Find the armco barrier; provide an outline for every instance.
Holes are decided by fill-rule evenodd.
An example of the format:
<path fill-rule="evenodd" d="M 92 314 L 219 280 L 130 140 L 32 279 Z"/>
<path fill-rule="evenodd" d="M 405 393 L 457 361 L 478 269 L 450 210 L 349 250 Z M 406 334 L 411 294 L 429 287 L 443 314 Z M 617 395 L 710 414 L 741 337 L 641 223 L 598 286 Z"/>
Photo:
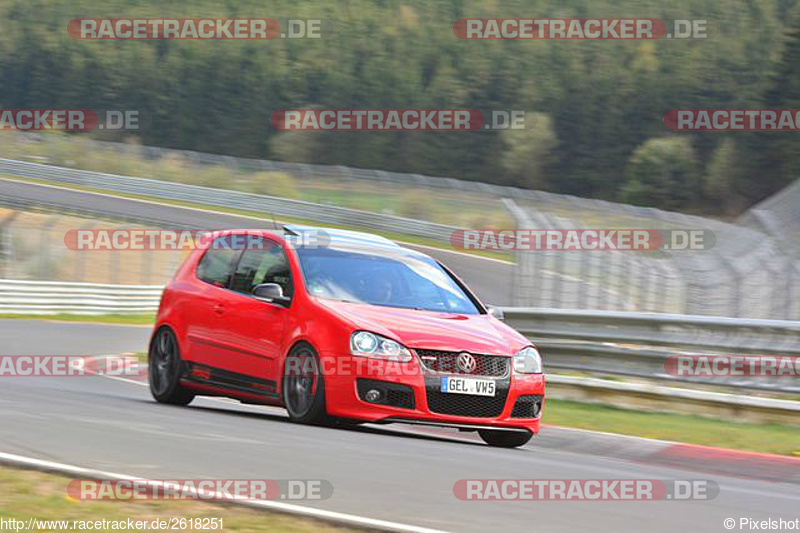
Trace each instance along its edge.
<path fill-rule="evenodd" d="M 57 314 L 61 313 L 76 314 L 119 314 L 152 313 L 157 311 L 163 286 L 138 286 L 40 281 L 0 280 L 0 313 L 9 314 Z"/>
<path fill-rule="evenodd" d="M 530 337 L 601 342 L 609 342 L 656 346 L 676 346 L 696 348 L 787 354 L 800 354 L 800 321 L 792 321 L 761 319 L 747 319 L 705 316 L 632 312 L 552 309 L 544 308 L 504 308 L 505 319 L 509 324 Z"/>
<path fill-rule="evenodd" d="M 506 322 L 532 340 L 542 352 L 546 368 L 564 371 L 588 372 L 613 376 L 626 376 L 757 390 L 794 393 L 800 393 L 800 379 L 796 377 L 677 377 L 666 374 L 665 363 L 667 357 L 680 353 L 762 354 L 771 355 L 800 356 L 800 322 L 632 312 L 571 310 L 539 308 L 503 308 Z"/>
<path fill-rule="evenodd" d="M 609 381 L 593 378 L 547 374 L 548 399 L 567 400 L 649 412 L 653 411 L 675 413 L 718 419 L 736 420 L 740 422 L 800 425 L 800 402 L 734 393 L 727 393 L 662 386 L 651 383 L 636 383 Z"/>

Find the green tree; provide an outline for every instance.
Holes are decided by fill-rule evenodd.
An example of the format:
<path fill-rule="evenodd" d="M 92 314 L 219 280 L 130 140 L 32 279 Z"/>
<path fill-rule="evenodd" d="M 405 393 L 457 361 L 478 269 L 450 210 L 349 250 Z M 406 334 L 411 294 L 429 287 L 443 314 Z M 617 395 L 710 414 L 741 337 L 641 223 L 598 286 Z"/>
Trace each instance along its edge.
<path fill-rule="evenodd" d="M 511 129 L 503 131 L 502 136 L 505 150 L 502 156 L 502 163 L 511 183 L 518 186 L 536 189 L 549 188 L 543 171 L 547 164 L 551 162 L 554 148 L 558 145 L 558 140 L 552 127 L 552 121 L 548 115 L 540 113 L 527 113 L 525 117 L 525 129 Z"/>
<path fill-rule="evenodd" d="M 788 184 L 800 175 L 800 143 L 795 132 L 783 133 L 765 132 L 750 135 L 750 151 L 752 156 L 749 174 L 754 178 L 743 183 L 743 191 L 752 201 L 759 200 Z M 775 73 L 771 76 L 769 89 L 766 95 L 764 107 L 776 109 L 800 109 L 800 4 L 788 12 L 788 19 L 784 33 L 785 41 L 780 58 L 775 64 Z"/>
<path fill-rule="evenodd" d="M 684 136 L 676 137 L 650 139 L 635 150 L 627 166 L 625 174 L 626 180 L 621 196 L 624 201 L 635 204 L 670 209 L 690 205 L 698 200 L 699 187 L 697 177 L 695 155 L 689 138 Z"/>
<path fill-rule="evenodd" d="M 703 189 L 706 197 L 712 206 L 715 202 L 718 207 L 719 212 L 726 214 L 734 213 L 743 207 L 744 201 L 737 189 L 742 173 L 741 151 L 736 142 L 733 138 L 725 138 L 715 149 L 707 166 L 703 184 Z"/>

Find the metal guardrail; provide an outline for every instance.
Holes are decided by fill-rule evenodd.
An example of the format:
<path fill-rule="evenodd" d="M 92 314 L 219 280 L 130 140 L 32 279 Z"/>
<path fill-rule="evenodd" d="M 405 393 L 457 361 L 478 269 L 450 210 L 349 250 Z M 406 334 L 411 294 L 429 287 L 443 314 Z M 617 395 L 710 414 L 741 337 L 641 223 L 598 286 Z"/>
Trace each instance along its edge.
<path fill-rule="evenodd" d="M 449 243 L 451 234 L 460 228 L 378 213 L 312 203 L 308 202 L 222 189 L 94 172 L 20 161 L 0 159 L 0 172 L 14 176 L 51 182 L 68 184 L 139 196 L 261 213 L 264 218 L 283 217 L 309 220 L 329 224 L 360 227 L 372 230 L 411 235 Z"/>
<path fill-rule="evenodd" d="M 0 313 L 15 314 L 57 314 L 62 313 L 91 315 L 96 314 L 126 314 L 155 312 L 158 308 L 163 287 L 144 285 L 116 285 L 43 281 L 0 280 Z"/>
<path fill-rule="evenodd" d="M 800 379 L 792 376 L 760 377 L 733 376 L 727 377 L 677 377 L 667 373 L 665 363 L 668 357 L 682 353 L 749 354 L 800 356 L 800 322 L 632 312 L 586 311 L 540 308 L 503 308 L 506 322 L 532 340 L 541 350 L 546 368 L 618 376 L 626 376 L 697 384 L 789 393 L 800 393 Z"/>
<path fill-rule="evenodd" d="M 505 320 L 521 332 L 534 338 L 560 339 L 658 346 L 676 346 L 697 349 L 735 350 L 745 353 L 800 354 L 800 321 L 792 321 L 761 319 L 746 319 L 691 315 L 609 311 L 552 309 L 546 308 L 504 308 Z"/>
<path fill-rule="evenodd" d="M 737 390 L 730 393 L 662 386 L 650 382 L 644 383 L 610 381 L 588 377 L 553 374 L 547 374 L 547 381 L 549 396 L 559 399 L 637 410 L 679 413 L 715 419 L 732 419 L 742 422 L 800 425 L 800 402 L 796 401 L 743 394 Z"/>

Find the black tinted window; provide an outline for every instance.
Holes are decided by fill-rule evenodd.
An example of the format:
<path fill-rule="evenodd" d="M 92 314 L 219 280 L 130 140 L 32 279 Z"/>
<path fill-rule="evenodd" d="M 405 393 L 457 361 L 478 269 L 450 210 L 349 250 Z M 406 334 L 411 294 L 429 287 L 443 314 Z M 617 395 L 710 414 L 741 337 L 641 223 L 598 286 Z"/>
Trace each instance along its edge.
<path fill-rule="evenodd" d="M 197 277 L 201 280 L 219 287 L 228 287 L 231 273 L 238 256 L 242 249 L 235 249 L 231 242 L 231 236 L 223 236 L 214 241 L 200 261 L 196 270 Z"/>

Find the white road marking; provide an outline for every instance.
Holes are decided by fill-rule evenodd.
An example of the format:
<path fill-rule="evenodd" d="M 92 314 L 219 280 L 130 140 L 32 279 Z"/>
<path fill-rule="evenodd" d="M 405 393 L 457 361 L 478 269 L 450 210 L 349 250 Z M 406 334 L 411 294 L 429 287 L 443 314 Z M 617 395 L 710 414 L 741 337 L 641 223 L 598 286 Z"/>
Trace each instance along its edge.
<path fill-rule="evenodd" d="M 238 401 L 230 398 L 207 396 L 198 395 L 198 399 L 236 405 L 241 406 L 245 405 Z M 130 383 L 141 386 L 148 387 L 149 389 L 149 383 L 116 376 L 105 375 L 101 375 L 101 377 Z M 269 406 L 260 406 L 269 409 L 280 409 Z M 259 406 L 250 405 L 247 407 L 257 407 Z"/>
<path fill-rule="evenodd" d="M 27 412 L 20 411 L 0 410 L 0 417 L 5 416 L 15 417 L 36 419 L 41 420 L 51 420 L 51 417 L 41 415 Z"/>
<path fill-rule="evenodd" d="M 468 257 L 473 259 L 477 259 L 512 265 L 517 264 L 512 261 L 489 257 L 457 250 L 451 250 L 443 248 L 404 241 L 394 241 L 409 247 L 415 247 L 428 249 L 446 253 Z"/>
<path fill-rule="evenodd" d="M 101 374 L 100 376 L 109 379 L 132 383 L 138 385 L 142 386 L 149 387 L 148 383 L 129 379 L 116 376 L 113 376 Z"/>

